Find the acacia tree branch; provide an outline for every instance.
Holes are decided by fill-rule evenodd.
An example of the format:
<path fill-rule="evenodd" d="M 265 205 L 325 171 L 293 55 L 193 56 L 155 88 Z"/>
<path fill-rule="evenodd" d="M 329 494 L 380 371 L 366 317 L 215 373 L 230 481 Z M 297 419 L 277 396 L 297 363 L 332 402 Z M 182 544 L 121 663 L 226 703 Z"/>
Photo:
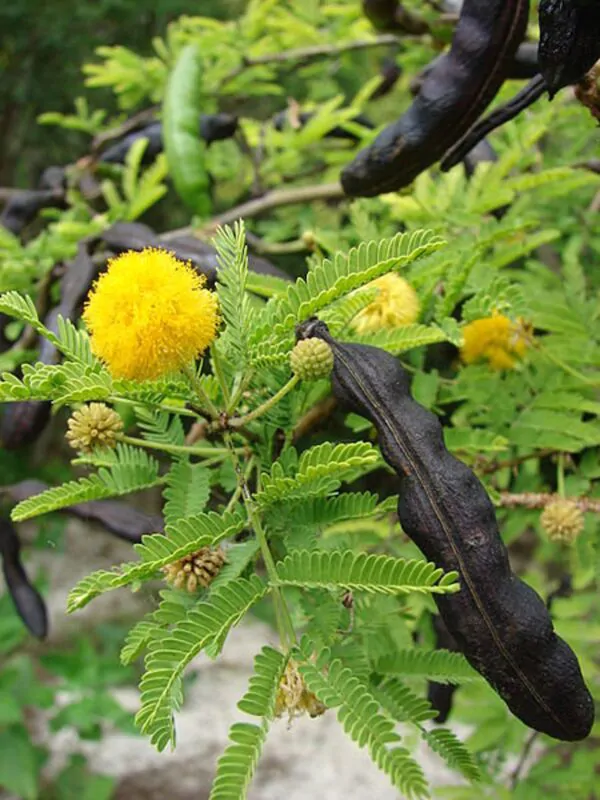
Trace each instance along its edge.
<path fill-rule="evenodd" d="M 528 460 L 540 458 L 540 459 L 556 452 L 556 451 L 549 448 L 548 448 L 532 452 L 524 455 L 505 460 L 495 461 L 485 464 L 479 469 L 477 471 L 482 474 L 490 474 L 505 468 L 513 468 Z"/>
<path fill-rule="evenodd" d="M 218 226 L 228 225 L 242 218 L 247 219 L 257 216 L 267 211 L 283 206 L 323 200 L 341 199 L 345 197 L 341 184 L 337 183 L 304 186 L 278 190 L 273 190 L 260 197 L 239 205 L 211 219 L 200 230 L 195 230 L 189 226 L 164 233 L 160 238 L 164 241 L 168 241 L 179 236 L 194 233 L 201 236 L 212 234 Z"/>
<path fill-rule="evenodd" d="M 522 507 L 532 509 L 541 509 L 546 507 L 550 503 L 558 499 L 558 495 L 546 493 L 523 493 L 515 494 L 507 492 L 502 492 L 500 496 L 500 506 L 509 508 Z M 600 513 L 600 499 L 584 497 L 572 497 L 567 499 L 575 503 L 582 512 L 587 512 Z"/>
<path fill-rule="evenodd" d="M 400 39 L 394 34 L 381 34 L 373 39 L 367 40 L 359 40 L 338 44 L 316 45 L 303 48 L 290 49 L 277 53 L 272 53 L 261 56 L 251 57 L 243 57 L 240 65 L 228 73 L 222 80 L 219 89 L 249 68 L 272 64 L 280 64 L 292 61 L 303 63 L 318 59 L 337 56 L 349 52 L 383 46 L 400 46 Z"/>

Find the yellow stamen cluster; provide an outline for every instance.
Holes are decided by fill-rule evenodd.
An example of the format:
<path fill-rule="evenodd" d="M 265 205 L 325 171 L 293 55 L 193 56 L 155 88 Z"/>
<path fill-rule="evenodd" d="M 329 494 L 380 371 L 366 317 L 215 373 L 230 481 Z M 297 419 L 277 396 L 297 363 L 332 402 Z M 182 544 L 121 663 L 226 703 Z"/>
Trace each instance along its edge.
<path fill-rule="evenodd" d="M 68 427 L 66 438 L 73 449 L 85 453 L 91 453 L 96 447 L 103 448 L 115 448 L 118 436 L 123 429 L 123 423 L 120 417 L 114 410 L 103 403 L 93 402 L 73 412 L 67 423 Z"/>
<path fill-rule="evenodd" d="M 281 717 L 287 712 L 289 720 L 306 713 L 312 718 L 322 715 L 327 710 L 325 705 L 321 703 L 313 693 L 308 690 L 295 662 L 290 660 L 281 679 L 275 702 L 275 717 Z"/>
<path fill-rule="evenodd" d="M 390 273 L 367 285 L 367 288 L 377 288 L 378 294 L 374 300 L 354 317 L 352 324 L 357 333 L 361 334 L 377 331 L 383 329 L 391 329 L 414 323 L 418 318 L 420 307 L 418 296 L 410 284 L 398 275 L 394 273 Z"/>
<path fill-rule="evenodd" d="M 524 324 L 522 320 L 515 322 L 501 314 L 495 313 L 490 317 L 476 320 L 466 325 L 463 330 L 464 342 L 460 352 L 462 360 L 467 364 L 483 361 L 487 361 L 492 369 L 501 370 L 514 368 L 518 358 L 523 356 L 527 348 L 531 335 L 530 328 Z"/>
<path fill-rule="evenodd" d="M 184 589 L 191 593 L 195 592 L 200 587 L 206 589 L 219 573 L 226 560 L 224 550 L 220 547 L 213 550 L 209 547 L 204 547 L 194 553 L 188 555 L 164 567 L 163 572 L 168 583 L 179 589 Z"/>
<path fill-rule="evenodd" d="M 541 514 L 540 521 L 550 540 L 562 544 L 572 545 L 584 528 L 584 516 L 576 503 L 571 500 L 559 498 L 548 504 Z"/>
<path fill-rule="evenodd" d="M 205 278 L 197 274 L 191 265 L 179 261 L 169 252 L 156 249 L 146 249 L 140 252 L 127 252 L 109 261 L 107 271 L 96 281 L 88 298 L 83 317 L 90 333 L 92 350 L 104 362 L 115 377 L 143 380 L 154 379 L 179 370 L 202 353 L 215 340 L 219 319 L 216 295 L 205 288 Z"/>

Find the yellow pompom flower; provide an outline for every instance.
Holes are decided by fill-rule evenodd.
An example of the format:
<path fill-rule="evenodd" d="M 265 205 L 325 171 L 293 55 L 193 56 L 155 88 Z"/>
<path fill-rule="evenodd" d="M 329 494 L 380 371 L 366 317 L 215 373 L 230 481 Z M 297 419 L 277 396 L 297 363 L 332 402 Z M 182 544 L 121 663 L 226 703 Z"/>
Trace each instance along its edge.
<path fill-rule="evenodd" d="M 419 299 L 415 291 L 407 281 L 394 273 L 390 273 L 368 284 L 366 288 L 376 287 L 379 293 L 374 300 L 354 317 L 352 324 L 356 332 L 360 334 L 412 324 L 417 320 L 420 309 Z"/>
<path fill-rule="evenodd" d="M 474 320 L 463 328 L 464 341 L 460 351 L 461 358 L 467 364 L 483 361 L 487 361 L 492 368 L 497 370 L 510 369 L 514 368 L 517 360 L 523 356 L 527 348 L 531 334 L 530 328 L 524 324 L 522 320 L 514 321 L 503 315 L 495 312 L 491 317 Z"/>
<path fill-rule="evenodd" d="M 204 287 L 206 281 L 190 265 L 182 262 L 169 252 L 152 248 L 137 252 L 129 251 L 109 261 L 107 271 L 94 283 L 82 316 L 90 333 L 92 351 L 104 362 L 114 377 L 142 380 L 152 379 L 177 371 L 201 354 L 215 339 L 219 321 L 217 296 Z"/>

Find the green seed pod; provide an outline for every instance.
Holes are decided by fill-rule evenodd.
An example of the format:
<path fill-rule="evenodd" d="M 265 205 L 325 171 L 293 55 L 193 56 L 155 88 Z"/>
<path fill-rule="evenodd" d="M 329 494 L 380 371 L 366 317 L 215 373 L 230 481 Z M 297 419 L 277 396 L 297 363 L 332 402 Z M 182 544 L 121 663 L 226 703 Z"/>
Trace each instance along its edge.
<path fill-rule="evenodd" d="M 438 418 L 411 399 L 409 377 L 393 356 L 378 348 L 335 341 L 323 323 L 311 320 L 299 327 L 298 337 L 322 338 L 333 350 L 332 390 L 340 404 L 369 419 L 376 426 L 382 455 L 400 476 L 399 519 L 404 530 L 430 561 L 447 571 L 458 571 L 461 588 L 457 594 L 434 597 L 443 620 L 459 649 L 504 700 L 512 712 L 526 724 L 559 740 L 574 741 L 588 737 L 594 721 L 594 704 L 582 676 L 576 656 L 565 641 L 557 637 L 544 601 L 511 571 L 507 551 L 499 533 L 493 505 L 475 474 L 447 451 Z"/>
<path fill-rule="evenodd" d="M 333 368 L 334 356 L 331 347 L 324 341 L 318 338 L 308 338 L 298 342 L 290 354 L 290 363 L 293 373 L 305 381 L 314 381 L 328 376 Z"/>

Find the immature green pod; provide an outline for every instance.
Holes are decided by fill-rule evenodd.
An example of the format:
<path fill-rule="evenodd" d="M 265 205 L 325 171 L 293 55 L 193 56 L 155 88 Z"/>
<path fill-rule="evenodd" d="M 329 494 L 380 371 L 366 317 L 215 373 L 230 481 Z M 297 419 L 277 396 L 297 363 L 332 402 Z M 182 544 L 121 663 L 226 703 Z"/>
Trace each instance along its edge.
<path fill-rule="evenodd" d="M 182 51 L 168 80 L 163 105 L 163 134 L 164 146 L 170 173 L 177 192 L 194 213 L 204 216 L 210 215 L 209 175 L 206 170 L 205 159 L 206 144 L 199 135 L 198 122 L 202 97 L 201 91 L 202 65 L 198 48 L 194 45 L 188 45 Z"/>
<path fill-rule="evenodd" d="M 493 505 L 475 474 L 447 451 L 438 418 L 411 399 L 408 376 L 394 357 L 379 348 L 338 342 L 331 337 L 325 324 L 311 320 L 299 327 L 298 338 L 318 337 L 327 342 L 335 353 L 331 387 L 338 402 L 372 421 L 376 428 L 383 457 L 400 475 L 399 518 L 403 528 L 429 560 L 446 570 L 457 570 L 462 588 L 457 594 L 435 598 L 439 611 L 459 649 L 505 701 L 512 712 L 527 725 L 560 740 L 571 741 L 588 737 L 594 721 L 594 706 L 572 649 L 556 635 L 544 601 L 511 571 L 506 550 L 499 533 Z"/>

